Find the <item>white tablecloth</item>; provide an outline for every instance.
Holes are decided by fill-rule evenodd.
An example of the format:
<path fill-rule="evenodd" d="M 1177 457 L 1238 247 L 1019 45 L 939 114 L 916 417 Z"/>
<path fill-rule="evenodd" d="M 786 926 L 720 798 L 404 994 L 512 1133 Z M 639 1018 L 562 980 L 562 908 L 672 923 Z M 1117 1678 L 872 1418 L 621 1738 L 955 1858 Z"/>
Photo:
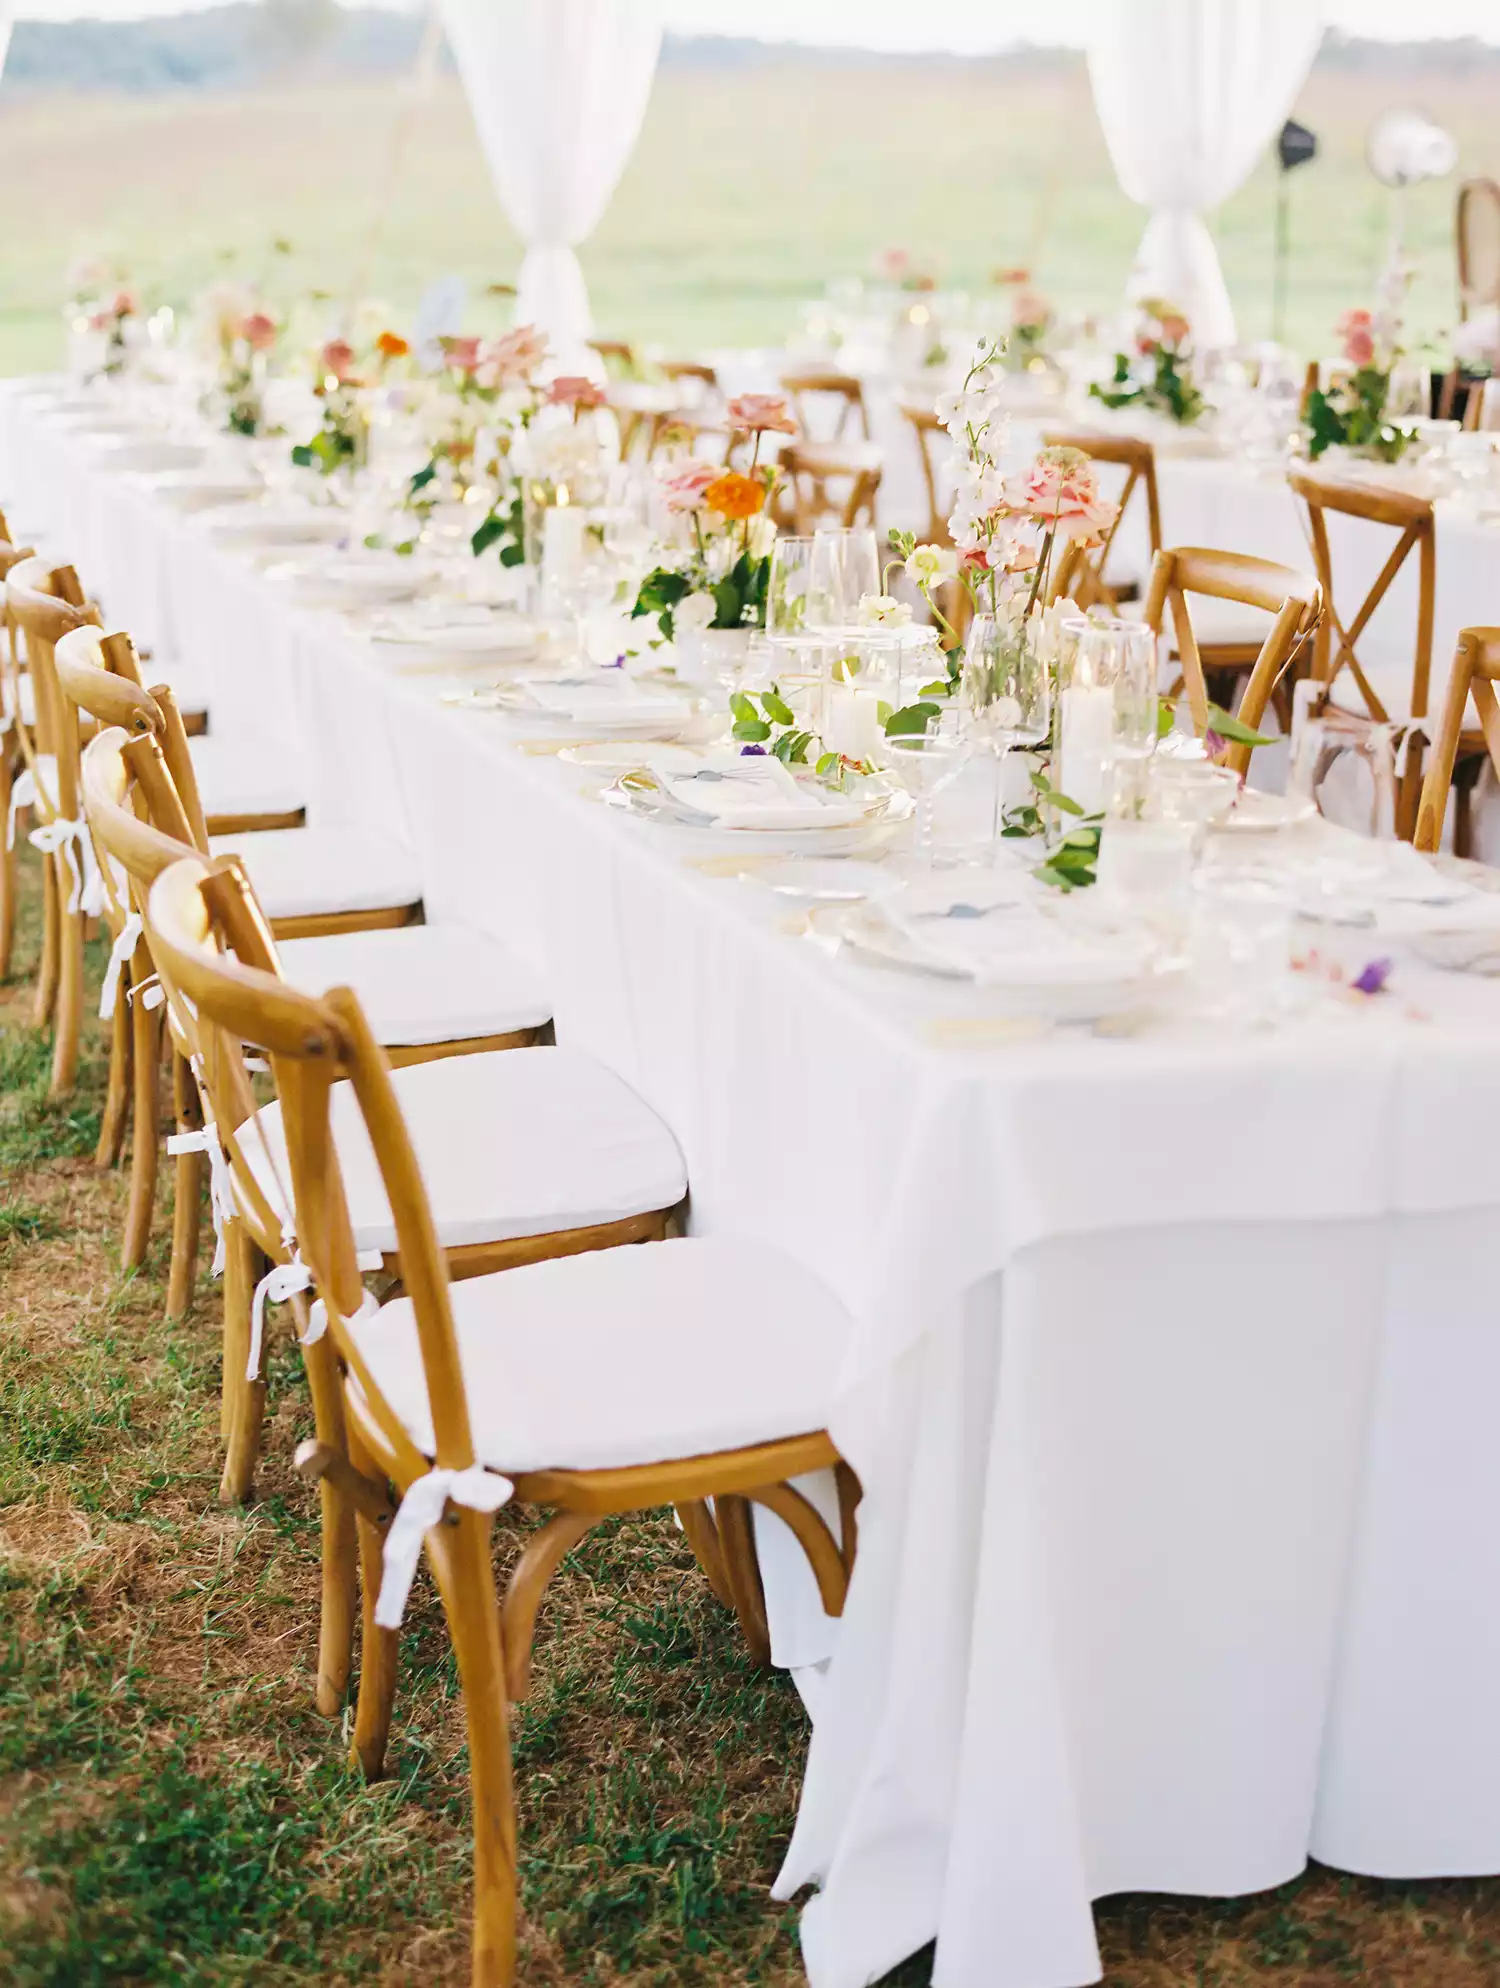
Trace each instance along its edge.
<path fill-rule="evenodd" d="M 861 1988 L 936 1935 L 938 1988 L 1066 1988 L 1099 1978 L 1089 1901 L 1121 1889 L 1233 1895 L 1290 1879 L 1309 1857 L 1381 1876 L 1500 1872 L 1500 1589 L 1496 1574 L 1500 1455 L 1491 1427 L 1500 1378 L 1492 1241 L 1500 1195 L 1500 987 L 1405 969 L 1387 996 L 1236 1041 L 1201 1024 L 1111 1040 L 1079 1031 L 959 1048 L 933 1026 L 955 1012 L 952 992 L 833 958 L 795 934 L 770 893 L 693 867 L 700 843 L 605 810 L 581 769 L 520 750 L 510 720 L 441 704 L 442 674 L 401 675 L 340 618 L 300 607 L 13 398 L 0 399 L 0 491 L 21 522 L 40 521 L 119 620 L 210 679 L 214 728 L 276 710 L 299 739 L 315 819 L 399 828 L 419 850 L 429 914 L 484 924 L 546 970 L 561 1040 L 603 1056 L 671 1123 L 689 1161 L 693 1227 L 790 1249 L 854 1312 L 858 1335 L 831 1427 L 865 1483 L 858 1568 L 837 1632 L 789 1598 L 778 1614 L 778 1657 L 799 1666 L 825 1656 L 804 1798 L 779 1890 L 819 1884 L 803 1923 L 814 1988 Z"/>

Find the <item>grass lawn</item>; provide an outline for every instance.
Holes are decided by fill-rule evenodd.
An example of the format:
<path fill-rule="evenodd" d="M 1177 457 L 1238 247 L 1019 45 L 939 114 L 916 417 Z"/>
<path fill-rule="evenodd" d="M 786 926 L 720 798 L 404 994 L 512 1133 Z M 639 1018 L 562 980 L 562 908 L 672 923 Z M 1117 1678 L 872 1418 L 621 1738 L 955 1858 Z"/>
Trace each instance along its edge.
<path fill-rule="evenodd" d="M 295 1346 L 277 1335 L 270 1358 L 270 1425 L 256 1504 L 242 1511 L 218 1505 L 216 1289 L 205 1279 L 188 1320 L 164 1324 L 166 1208 L 147 1269 L 122 1279 L 116 1254 L 125 1180 L 92 1167 L 104 1076 L 97 1028 L 91 1029 L 76 1097 L 47 1104 L 47 1046 L 29 1027 L 30 988 L 21 977 L 0 988 L 0 1939 L 7 1988 L 207 1988 L 466 1983 L 469 1847 L 465 1741 L 454 1667 L 434 1593 L 420 1574 L 406 1624 L 389 1781 L 367 1789 L 344 1769 L 344 1733 L 311 1711 L 318 1584 L 316 1498 L 289 1469 L 294 1446 L 312 1427 Z M 807 1735 L 799 1699 L 785 1677 L 754 1673 L 669 1520 L 603 1526 L 563 1567 L 542 1616 L 533 1696 L 515 1717 L 524 1918 L 521 1978 L 528 1988 L 792 1988 L 801 1981 L 793 1913 L 767 1896 L 794 1814 Z M 1316 1872 L 1272 1895 L 1226 1904 L 1136 1897 L 1106 1901 L 1097 1917 L 1112 1988 L 1328 1988 L 1352 1980 L 1409 1988 L 1491 1988 L 1500 1975 L 1500 1882 L 1381 1885 Z M 18 961 L 23 976 L 34 955 L 35 862 L 26 852 L 30 912 Z M 511 1510 L 497 1521 L 497 1557 L 506 1561 L 527 1521 Z M 922 1988 L 930 1957 L 915 1957 L 884 1988 Z"/>
<path fill-rule="evenodd" d="M 1144 218 L 1116 188 L 1079 63 L 973 63 L 771 63 L 744 70 L 666 68 L 659 77 L 640 145 L 585 259 L 600 332 L 658 343 L 672 356 L 712 344 L 779 341 L 829 277 L 865 271 L 878 249 L 896 243 L 941 260 L 951 282 L 977 288 L 993 266 L 1034 261 L 1041 284 L 1066 307 L 1108 309 L 1120 293 Z M 518 245 L 498 208 L 457 83 L 448 78 L 412 110 L 392 82 L 351 81 L 238 95 L 87 99 L 0 93 L 0 180 L 25 195 L 0 248 L 0 371 L 31 369 L 59 358 L 65 264 L 82 249 L 117 253 L 158 298 L 181 303 L 228 265 L 251 276 L 266 268 L 275 237 L 294 246 L 274 277 L 278 292 L 376 293 L 404 313 L 434 275 L 459 270 L 476 286 L 515 276 Z M 1327 352 L 1336 314 L 1366 297 L 1384 254 L 1388 198 L 1363 167 L 1363 136 L 1372 115 L 1396 101 L 1421 101 L 1458 135 L 1462 172 L 1500 172 L 1500 122 L 1493 114 L 1500 66 L 1475 71 L 1317 71 L 1296 111 L 1323 139 L 1323 157 L 1295 175 L 1290 335 L 1309 355 Z M 1269 334 L 1274 168 L 1265 164 L 1217 216 L 1217 235 L 1246 338 Z M 1430 337 L 1454 322 L 1453 181 L 1411 194 L 1408 241 L 1419 272 L 1410 312 L 1413 331 Z"/>

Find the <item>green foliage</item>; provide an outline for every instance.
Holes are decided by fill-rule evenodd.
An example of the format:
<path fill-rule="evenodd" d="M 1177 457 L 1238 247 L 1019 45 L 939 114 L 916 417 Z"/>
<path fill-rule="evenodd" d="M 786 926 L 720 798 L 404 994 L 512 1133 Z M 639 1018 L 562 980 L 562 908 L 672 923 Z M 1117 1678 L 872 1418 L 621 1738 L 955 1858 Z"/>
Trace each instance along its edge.
<path fill-rule="evenodd" d="M 297 466 L 315 469 L 324 476 L 331 474 L 344 463 L 353 461 L 357 453 L 357 445 L 353 436 L 341 427 L 325 424 L 307 444 L 294 445 L 290 453 L 292 463 Z"/>
<path fill-rule="evenodd" d="M 924 691 L 922 700 L 895 710 L 886 718 L 883 729 L 887 736 L 900 736 L 925 733 L 933 719 L 941 716 L 941 706 L 929 700 Z"/>
<path fill-rule="evenodd" d="M 1140 379 L 1128 354 L 1116 353 L 1112 378 L 1106 385 L 1092 383 L 1089 394 L 1113 409 L 1136 406 L 1165 414 L 1181 425 L 1190 425 L 1201 417 L 1207 403 L 1189 374 L 1185 356 L 1160 343 L 1151 350 L 1152 370 L 1149 379 Z"/>
<path fill-rule="evenodd" d="M 786 764 L 806 764 L 808 749 L 815 741 L 815 733 L 797 726 L 795 714 L 779 693 L 776 685 L 764 691 L 758 694 L 736 692 L 731 695 L 732 736 L 743 744 L 766 744 L 770 754 Z M 822 771 L 829 762 L 840 765 L 839 756 L 823 754 L 817 768 Z"/>
<path fill-rule="evenodd" d="M 673 610 L 692 589 L 689 576 L 680 570 L 658 567 L 647 574 L 641 585 L 631 611 L 632 618 L 655 614 L 662 637 L 670 642 L 674 635 Z"/>
<path fill-rule="evenodd" d="M 494 545 L 499 545 L 499 559 L 502 566 L 513 567 L 523 563 L 525 556 L 524 533 L 524 500 L 518 489 L 507 504 L 497 503 L 471 536 L 471 551 L 475 557 L 481 556 Z"/>
<path fill-rule="evenodd" d="M 1364 366 L 1326 391 L 1318 387 L 1309 394 L 1304 420 L 1309 458 L 1317 459 L 1331 446 L 1340 445 L 1359 450 L 1387 462 L 1397 461 L 1414 439 L 1415 430 L 1398 425 L 1385 415 L 1390 385 L 1389 374 L 1373 366 Z"/>

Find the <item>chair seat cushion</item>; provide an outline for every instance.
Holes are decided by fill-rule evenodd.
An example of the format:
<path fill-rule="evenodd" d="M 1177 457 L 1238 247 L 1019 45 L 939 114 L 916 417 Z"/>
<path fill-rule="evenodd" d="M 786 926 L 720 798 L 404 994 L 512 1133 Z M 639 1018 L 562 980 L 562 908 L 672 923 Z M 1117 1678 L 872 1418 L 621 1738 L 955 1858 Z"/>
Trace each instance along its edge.
<path fill-rule="evenodd" d="M 1263 610 L 1213 596 L 1188 593 L 1186 600 L 1190 621 L 1201 650 L 1220 645 L 1261 648 L 1271 630 L 1274 618 Z M 1121 614 L 1128 619 L 1140 619 L 1144 611 L 1144 599 L 1122 603 Z M 1176 651 L 1174 627 L 1169 609 L 1164 615 L 1163 627 L 1171 642 L 1173 655 Z"/>
<path fill-rule="evenodd" d="M 408 1047 L 504 1034 L 540 1025 L 550 1018 L 551 1006 L 539 976 L 485 934 L 461 927 L 414 926 L 286 940 L 277 947 L 288 980 L 316 995 L 336 986 L 350 986 L 359 998 L 378 1040 L 386 1047 Z"/>
<path fill-rule="evenodd" d="M 302 809 L 305 801 L 300 782 L 286 771 L 273 744 L 248 748 L 234 737 L 208 734 L 188 740 L 204 814 L 210 817 L 290 814 Z"/>
<path fill-rule="evenodd" d="M 407 907 L 421 902 L 421 881 L 414 855 L 405 845 L 382 836 L 346 829 L 290 828 L 211 837 L 211 854 L 238 854 L 245 863 L 265 913 L 272 920 Z"/>
<path fill-rule="evenodd" d="M 450 1297 L 478 1460 L 506 1474 L 546 1468 L 607 1468 L 696 1456 L 825 1429 L 850 1332 L 848 1314 L 817 1280 L 790 1259 L 759 1246 L 706 1237 L 595 1251 L 504 1271 L 450 1286 Z M 434 1437 L 411 1300 L 402 1298 L 350 1326 L 373 1378 L 419 1449 L 432 1455 Z"/>
<path fill-rule="evenodd" d="M 673 1207 L 687 1191 L 683 1158 L 669 1129 L 621 1079 L 591 1057 L 553 1047 L 485 1052 L 399 1068 L 392 1078 L 430 1199 L 440 1242 L 452 1248 L 603 1224 Z M 343 1081 L 332 1088 L 332 1122 L 357 1248 L 394 1251 L 397 1233 L 383 1184 L 351 1087 Z M 279 1102 L 258 1113 L 263 1141 L 248 1127 L 240 1133 L 240 1149 L 277 1217 L 286 1213 L 279 1182 L 289 1180 Z"/>
<path fill-rule="evenodd" d="M 1392 723 L 1405 723 L 1411 716 L 1413 662 L 1409 656 L 1388 657 L 1366 654 L 1361 644 L 1360 664 Z M 1427 698 L 1427 721 L 1430 734 L 1436 736 L 1445 706 L 1451 665 L 1447 657 L 1434 656 Z M 1358 683 L 1347 666 L 1334 679 L 1330 700 L 1337 708 L 1361 716 L 1369 716 L 1369 708 Z M 1480 720 L 1471 696 L 1465 710 L 1464 731 L 1479 732 Z"/>

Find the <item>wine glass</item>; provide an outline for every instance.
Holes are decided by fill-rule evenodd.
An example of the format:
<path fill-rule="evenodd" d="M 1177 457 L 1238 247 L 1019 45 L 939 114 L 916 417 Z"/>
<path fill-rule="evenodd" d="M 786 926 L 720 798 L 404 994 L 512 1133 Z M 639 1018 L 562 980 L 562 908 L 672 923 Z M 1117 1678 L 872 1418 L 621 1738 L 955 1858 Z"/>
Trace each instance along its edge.
<path fill-rule="evenodd" d="M 929 869 L 935 865 L 933 806 L 938 796 L 955 780 L 974 749 L 974 740 L 959 722 L 959 714 L 951 711 L 934 715 L 923 730 L 884 735 L 880 750 L 887 771 L 916 803 L 915 846 L 919 864 Z"/>
<path fill-rule="evenodd" d="M 859 604 L 864 597 L 883 593 L 876 532 L 870 528 L 829 528 L 821 528 L 814 534 L 809 577 L 809 611 L 824 628 L 845 634 L 859 628 Z"/>
<path fill-rule="evenodd" d="M 989 614 L 978 614 L 970 624 L 960 685 L 961 696 L 973 740 L 997 754 L 993 837 L 998 839 L 1003 801 L 1005 758 L 1013 747 L 1039 745 L 1047 736 L 1051 719 L 1050 669 L 1027 632 Z"/>

